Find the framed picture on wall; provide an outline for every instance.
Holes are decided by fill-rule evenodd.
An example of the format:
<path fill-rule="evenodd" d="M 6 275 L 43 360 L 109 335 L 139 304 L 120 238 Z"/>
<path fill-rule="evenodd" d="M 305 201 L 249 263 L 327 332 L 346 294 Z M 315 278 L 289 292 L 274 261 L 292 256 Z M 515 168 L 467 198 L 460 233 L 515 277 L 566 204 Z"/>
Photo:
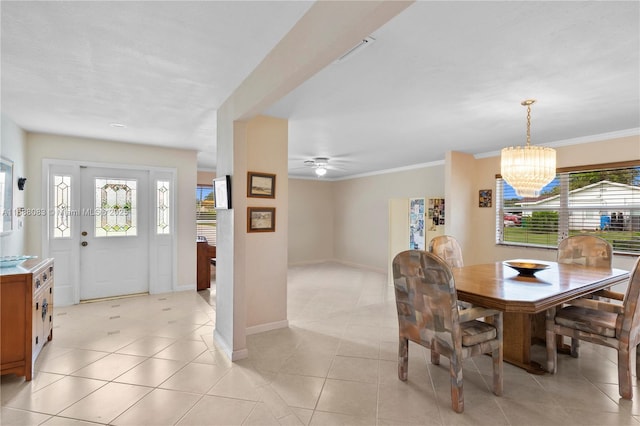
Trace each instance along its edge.
<path fill-rule="evenodd" d="M 13 161 L 5 158 L 0 158 L 0 188 L 1 196 L 0 200 L 2 209 L 2 219 L 0 222 L 0 235 L 3 235 L 12 231 L 13 217 Z"/>
<path fill-rule="evenodd" d="M 247 232 L 275 232 L 276 216 L 276 209 L 272 207 L 248 207 L 247 216 Z"/>
<path fill-rule="evenodd" d="M 229 174 L 224 176 L 218 177 L 213 180 L 214 192 L 214 209 L 231 209 L 231 182 Z"/>
<path fill-rule="evenodd" d="M 491 207 L 492 205 L 492 190 L 490 189 L 485 189 L 483 190 L 479 190 L 479 207 Z"/>
<path fill-rule="evenodd" d="M 276 180 L 276 175 L 274 174 L 252 172 L 248 172 L 247 195 L 248 197 L 267 198 L 275 198 Z"/>

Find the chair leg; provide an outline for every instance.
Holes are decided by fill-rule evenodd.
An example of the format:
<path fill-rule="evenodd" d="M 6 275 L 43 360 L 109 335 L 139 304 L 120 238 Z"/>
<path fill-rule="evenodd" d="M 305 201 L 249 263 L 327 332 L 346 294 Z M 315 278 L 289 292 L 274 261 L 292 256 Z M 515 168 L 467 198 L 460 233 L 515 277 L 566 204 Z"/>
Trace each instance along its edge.
<path fill-rule="evenodd" d="M 408 339 L 401 337 L 399 339 L 398 362 L 398 376 L 401 381 L 406 381 L 408 377 Z"/>
<path fill-rule="evenodd" d="M 464 412 L 463 380 L 462 365 L 458 363 L 455 355 L 450 358 L 450 368 L 451 390 L 451 397 L 452 407 L 455 412 L 460 413 Z"/>
<path fill-rule="evenodd" d="M 573 338 L 571 338 L 571 344 L 570 355 L 575 358 L 578 358 L 579 354 L 579 339 Z"/>
<path fill-rule="evenodd" d="M 620 348 L 618 351 L 618 369 L 619 391 L 620 396 L 625 399 L 631 400 L 633 395 L 630 363 L 631 361 L 631 355 L 628 347 L 624 348 Z"/>
<path fill-rule="evenodd" d="M 430 351 L 431 353 L 431 360 L 432 364 L 437 365 L 441 364 L 440 363 L 440 354 L 433 348 L 432 347 Z"/>
<path fill-rule="evenodd" d="M 555 374 L 557 370 L 557 352 L 556 335 L 554 331 L 555 325 L 555 315 L 556 309 L 552 307 L 546 311 L 546 341 L 547 361 L 547 365 L 546 370 L 550 373 Z"/>
<path fill-rule="evenodd" d="M 492 352 L 493 370 L 493 391 L 495 395 L 500 396 L 503 394 L 503 351 L 502 347 L 497 349 Z"/>

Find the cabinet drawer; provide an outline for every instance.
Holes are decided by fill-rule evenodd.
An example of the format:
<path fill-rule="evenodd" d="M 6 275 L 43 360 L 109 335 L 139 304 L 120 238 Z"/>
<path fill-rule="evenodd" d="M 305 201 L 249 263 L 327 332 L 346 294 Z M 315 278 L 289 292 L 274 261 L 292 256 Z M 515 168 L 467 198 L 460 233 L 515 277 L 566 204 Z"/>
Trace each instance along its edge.
<path fill-rule="evenodd" d="M 47 267 L 35 272 L 33 275 L 33 294 L 36 294 L 40 289 L 45 287 L 53 278 L 53 266 L 47 266 Z"/>

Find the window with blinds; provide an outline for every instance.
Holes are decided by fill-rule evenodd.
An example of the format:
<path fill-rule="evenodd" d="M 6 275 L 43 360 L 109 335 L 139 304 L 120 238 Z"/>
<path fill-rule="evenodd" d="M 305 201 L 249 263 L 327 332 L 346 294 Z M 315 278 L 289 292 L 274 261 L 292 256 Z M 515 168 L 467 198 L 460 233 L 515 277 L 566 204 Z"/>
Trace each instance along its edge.
<path fill-rule="evenodd" d="M 632 165 L 585 168 L 578 170 L 561 170 L 553 181 L 544 188 L 540 196 L 536 198 L 525 198 L 517 197 L 512 187 L 499 177 L 497 178 L 496 229 L 496 240 L 498 244 L 509 244 L 544 247 L 557 247 L 558 241 L 571 235 L 588 234 L 599 236 L 609 241 L 613 246 L 613 251 L 640 254 L 640 163 Z"/>
<path fill-rule="evenodd" d="M 200 239 L 205 238 L 210 245 L 216 245 L 216 211 L 214 208 L 214 197 L 213 186 L 209 185 L 198 185 L 196 189 L 196 219 L 197 237 Z"/>

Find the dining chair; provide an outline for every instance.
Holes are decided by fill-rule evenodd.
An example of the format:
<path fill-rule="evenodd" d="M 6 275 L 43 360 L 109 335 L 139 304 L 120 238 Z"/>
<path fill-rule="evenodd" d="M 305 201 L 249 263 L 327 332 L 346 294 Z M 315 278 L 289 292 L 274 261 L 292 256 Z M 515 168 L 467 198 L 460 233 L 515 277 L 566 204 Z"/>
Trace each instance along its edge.
<path fill-rule="evenodd" d="M 567 264 L 579 264 L 587 266 L 611 268 L 612 260 L 612 246 L 608 241 L 600 237 L 592 235 L 574 235 L 561 240 L 558 245 L 557 262 Z"/>
<path fill-rule="evenodd" d="M 554 343 L 557 335 L 565 336 L 616 349 L 618 353 L 618 369 L 619 391 L 620 396 L 625 399 L 632 399 L 631 354 L 640 342 L 640 312 L 637 308 L 640 297 L 640 258 L 638 258 L 631 273 L 628 286 L 625 294 L 620 293 L 609 290 L 600 290 L 596 295 L 623 302 L 620 304 L 594 299 L 581 298 L 571 301 L 571 305 L 557 310 L 553 308 L 547 310 L 546 319 L 547 370 L 552 373 L 557 372 L 557 348 Z M 640 359 L 636 350 L 636 369 L 640 372 Z"/>
<path fill-rule="evenodd" d="M 567 264 L 578 264 L 590 267 L 596 267 L 611 268 L 612 262 L 612 245 L 606 240 L 600 237 L 592 235 L 574 235 L 561 240 L 558 245 L 557 262 Z M 579 340 L 572 337 L 570 353 L 572 357 L 578 358 L 579 346 Z M 596 297 L 595 295 L 589 295 L 590 299 Z"/>
<path fill-rule="evenodd" d="M 453 410 L 460 413 L 464 411 L 462 361 L 470 357 L 490 353 L 493 360 L 493 394 L 500 396 L 503 391 L 503 317 L 501 311 L 475 307 L 459 311 L 456 289 L 451 269 L 442 259 L 435 255 L 421 250 L 409 250 L 397 254 L 392 263 L 399 328 L 398 375 L 400 380 L 404 381 L 408 380 L 408 346 L 409 340 L 431 350 L 431 362 L 438 366 L 441 354 L 450 360 L 449 370 L 451 381 L 451 398 Z M 489 322 L 478 321 L 479 318 L 487 318 Z"/>
<path fill-rule="evenodd" d="M 453 237 L 448 235 L 441 235 L 433 238 L 429 243 L 428 251 L 438 256 L 446 262 L 451 267 L 464 267 L 461 247 L 457 240 Z"/>
<path fill-rule="evenodd" d="M 440 235 L 442 236 L 437 236 L 431 239 L 429 243 L 428 251 L 436 255 L 442 259 L 451 267 L 460 267 L 464 266 L 461 247 L 457 240 L 453 237 L 448 235 Z M 472 307 L 472 304 L 462 301 L 458 301 L 459 308 L 468 309 Z"/>

